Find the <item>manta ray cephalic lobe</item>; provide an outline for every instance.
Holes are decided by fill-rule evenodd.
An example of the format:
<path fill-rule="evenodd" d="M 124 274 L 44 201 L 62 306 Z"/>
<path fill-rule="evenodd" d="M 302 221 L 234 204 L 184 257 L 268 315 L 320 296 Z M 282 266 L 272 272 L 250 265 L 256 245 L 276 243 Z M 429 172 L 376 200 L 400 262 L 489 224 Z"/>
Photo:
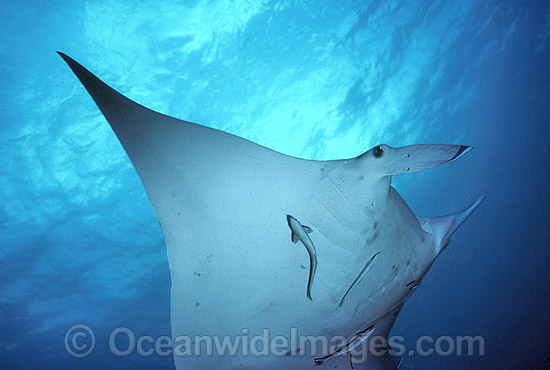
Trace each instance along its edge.
<path fill-rule="evenodd" d="M 381 144 L 354 158 L 324 161 L 306 160 L 285 155 L 231 134 L 154 112 L 122 96 L 64 53 L 59 53 L 80 80 L 110 124 L 136 169 L 161 224 L 166 241 L 172 282 L 171 317 L 175 369 L 196 370 L 241 369 L 257 370 L 330 368 L 347 369 L 395 369 L 401 360 L 387 351 L 362 357 L 360 348 L 366 349 L 373 337 L 387 337 L 401 307 L 412 289 L 416 288 L 435 259 L 448 244 L 450 236 L 479 205 L 483 197 L 464 211 L 440 217 L 417 218 L 391 185 L 392 176 L 402 173 L 413 173 L 452 162 L 470 151 L 471 147 L 459 145 L 413 145 L 397 148 Z M 301 341 L 306 336 L 322 339 L 315 342 Z M 298 248 L 293 242 L 300 241 L 305 248 Z M 341 337 L 339 345 L 331 340 Z"/>

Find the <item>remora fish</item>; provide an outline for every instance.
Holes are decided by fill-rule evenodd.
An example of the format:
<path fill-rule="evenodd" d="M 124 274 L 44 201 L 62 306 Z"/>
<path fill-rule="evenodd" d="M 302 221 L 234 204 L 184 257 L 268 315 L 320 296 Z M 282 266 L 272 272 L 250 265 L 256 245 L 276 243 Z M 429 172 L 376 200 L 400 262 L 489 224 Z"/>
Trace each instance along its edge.
<path fill-rule="evenodd" d="M 375 330 L 375 326 L 372 325 L 364 330 L 358 333 L 353 337 L 349 343 L 343 346 L 327 356 L 314 359 L 315 365 L 323 365 L 325 361 L 334 358 L 334 357 L 343 355 L 352 351 L 358 348 Z"/>
<path fill-rule="evenodd" d="M 350 292 L 363 278 L 366 274 L 368 272 L 369 272 L 378 260 L 378 255 L 379 257 L 380 252 L 377 252 L 365 265 L 362 270 L 350 286 L 342 298 L 339 304 L 339 307 L 342 307 L 342 305 L 345 299 Z"/>
<path fill-rule="evenodd" d="M 317 266 L 317 254 L 314 243 L 311 239 L 308 234 L 312 233 L 312 229 L 308 227 L 303 225 L 299 222 L 293 217 L 287 214 L 287 220 L 288 224 L 291 229 L 291 239 L 293 243 L 298 243 L 296 242 L 301 241 L 308 251 L 310 262 L 309 276 L 306 296 L 312 301 L 311 294 L 311 289 L 314 277 L 316 272 Z"/>

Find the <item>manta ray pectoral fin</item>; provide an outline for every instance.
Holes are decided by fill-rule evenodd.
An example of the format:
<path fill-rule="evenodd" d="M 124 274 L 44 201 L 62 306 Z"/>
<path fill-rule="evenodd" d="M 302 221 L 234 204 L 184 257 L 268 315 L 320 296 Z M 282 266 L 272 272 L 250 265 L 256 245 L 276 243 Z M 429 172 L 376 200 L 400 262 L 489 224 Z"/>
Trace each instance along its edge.
<path fill-rule="evenodd" d="M 437 253 L 440 253 L 448 244 L 451 236 L 477 208 L 482 203 L 486 196 L 482 196 L 474 203 L 469 207 L 462 211 L 452 214 L 444 216 L 427 218 L 418 218 L 423 229 L 434 236 L 436 240 L 436 244 L 438 247 Z"/>
<path fill-rule="evenodd" d="M 360 156 L 360 160 L 370 164 L 369 169 L 376 168 L 382 173 L 386 175 L 396 175 L 402 173 L 414 173 L 452 162 L 463 156 L 473 149 L 469 146 L 442 144 L 417 144 L 398 148 L 393 148 L 387 145 L 380 145 L 373 148 Z"/>

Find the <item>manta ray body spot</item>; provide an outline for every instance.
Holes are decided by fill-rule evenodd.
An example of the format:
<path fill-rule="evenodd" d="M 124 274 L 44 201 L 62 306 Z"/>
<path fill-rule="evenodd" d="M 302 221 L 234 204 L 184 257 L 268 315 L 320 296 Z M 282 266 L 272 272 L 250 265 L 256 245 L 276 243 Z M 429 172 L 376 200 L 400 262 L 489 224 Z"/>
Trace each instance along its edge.
<path fill-rule="evenodd" d="M 398 265 L 394 265 L 394 268 L 392 270 L 392 280 L 398 275 L 399 271 L 399 267 Z"/>
<path fill-rule="evenodd" d="M 375 232 L 372 236 L 366 239 L 366 243 L 368 244 L 372 244 L 377 238 L 378 236 L 378 232 Z"/>

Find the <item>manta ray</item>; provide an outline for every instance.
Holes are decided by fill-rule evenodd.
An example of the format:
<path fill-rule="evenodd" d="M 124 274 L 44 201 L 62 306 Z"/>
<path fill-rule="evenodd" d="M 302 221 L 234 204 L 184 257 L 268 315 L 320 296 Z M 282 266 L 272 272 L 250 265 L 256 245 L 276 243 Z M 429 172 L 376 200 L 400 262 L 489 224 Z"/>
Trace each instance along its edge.
<path fill-rule="evenodd" d="M 370 343 L 387 337 L 404 302 L 448 243 L 452 234 L 479 205 L 483 197 L 463 211 L 439 217 L 421 218 L 415 215 L 391 184 L 392 176 L 404 173 L 414 173 L 452 162 L 469 152 L 472 147 L 461 145 L 413 145 L 397 148 L 379 144 L 356 158 L 336 160 L 307 160 L 286 155 L 229 133 L 167 116 L 144 107 L 120 94 L 65 54 L 59 53 L 87 90 L 116 134 L 137 172 L 162 227 L 166 243 L 171 277 L 171 323 L 175 369 L 197 370 L 241 369 L 256 370 L 351 369 L 397 369 L 401 359 L 384 344 L 380 353 L 370 353 Z"/>

